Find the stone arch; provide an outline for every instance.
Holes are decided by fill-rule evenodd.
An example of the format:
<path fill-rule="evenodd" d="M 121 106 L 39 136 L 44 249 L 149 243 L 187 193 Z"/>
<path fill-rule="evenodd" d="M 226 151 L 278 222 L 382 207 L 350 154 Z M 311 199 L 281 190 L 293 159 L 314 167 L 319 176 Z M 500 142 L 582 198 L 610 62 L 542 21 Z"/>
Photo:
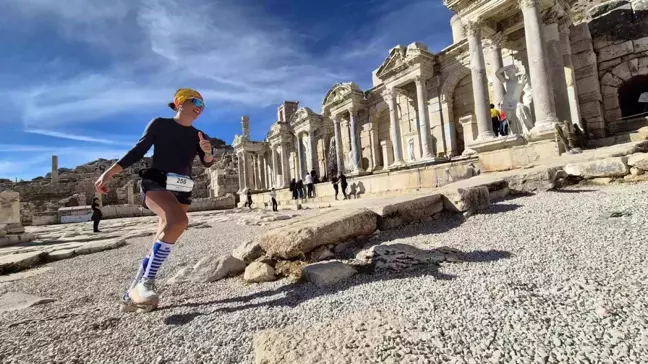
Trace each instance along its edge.
<path fill-rule="evenodd" d="M 454 116 L 452 110 L 452 105 L 454 97 L 454 92 L 458 83 L 464 78 L 471 74 L 470 69 L 463 67 L 455 72 L 451 72 L 448 78 L 447 77 L 442 86 L 440 94 L 441 98 L 441 104 L 442 108 L 448 110 L 448 122 L 454 122 Z"/>
<path fill-rule="evenodd" d="M 343 100 L 347 96 L 355 92 L 362 92 L 359 86 L 353 82 L 347 82 L 345 83 L 338 83 L 332 86 L 325 96 L 322 103 L 322 115 L 326 115 L 326 106 L 338 100 Z"/>
<path fill-rule="evenodd" d="M 440 93 L 440 105 L 444 120 L 444 133 L 446 140 L 447 149 L 449 156 L 460 155 L 463 151 L 464 147 L 463 132 L 462 126 L 459 120 L 459 115 L 455 116 L 455 93 L 458 85 L 463 79 L 471 77 L 471 72 L 468 67 L 462 67 L 450 73 L 449 77 L 443 83 Z"/>
<path fill-rule="evenodd" d="M 602 76 L 601 80 L 601 84 L 604 101 L 603 105 L 606 124 L 613 131 L 619 127 L 623 126 L 614 124 L 623 124 L 622 117 L 623 117 L 620 98 L 620 88 L 625 85 L 637 76 L 644 76 L 648 75 L 648 56 L 634 59 L 621 63 Z"/>

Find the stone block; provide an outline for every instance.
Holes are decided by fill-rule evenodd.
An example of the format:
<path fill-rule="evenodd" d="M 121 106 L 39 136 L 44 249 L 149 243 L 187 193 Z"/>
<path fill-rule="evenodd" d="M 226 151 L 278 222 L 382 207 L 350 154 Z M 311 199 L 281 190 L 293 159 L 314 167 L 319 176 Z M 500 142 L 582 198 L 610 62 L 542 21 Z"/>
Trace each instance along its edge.
<path fill-rule="evenodd" d="M 602 93 L 603 97 L 605 97 L 618 94 L 618 89 L 617 87 L 603 86 L 602 87 Z"/>
<path fill-rule="evenodd" d="M 431 216 L 443 210 L 443 204 L 441 195 L 436 194 L 422 197 L 410 197 L 401 199 L 397 202 L 389 203 L 385 205 L 370 208 L 378 214 L 378 229 L 383 231 L 399 227 L 415 221 L 418 221 Z"/>
<path fill-rule="evenodd" d="M 585 78 L 577 79 L 577 86 L 579 90 L 596 90 L 600 89 L 600 84 L 599 79 L 597 75 L 593 75 Z"/>
<path fill-rule="evenodd" d="M 617 95 L 614 95 L 610 96 L 606 96 L 603 101 L 603 107 L 607 110 L 615 109 L 620 107 L 619 103 L 619 99 Z"/>
<path fill-rule="evenodd" d="M 644 37 L 644 38 L 637 39 L 633 41 L 634 45 L 634 51 L 638 53 L 639 52 L 641 52 L 648 51 L 648 37 Z"/>
<path fill-rule="evenodd" d="M 595 74 L 595 68 L 593 67 L 597 62 L 597 57 L 595 52 L 590 51 L 572 55 L 572 60 L 574 69 L 578 72 L 580 70 L 589 67 L 593 68 L 591 72 Z M 587 72 L 587 70 L 584 71 Z"/>
<path fill-rule="evenodd" d="M 561 178 L 566 176 L 560 167 L 552 167 L 550 168 L 535 168 L 531 170 L 521 170 L 517 173 L 515 175 L 504 177 L 512 194 L 519 193 L 532 193 L 549 191 L 554 189 Z"/>
<path fill-rule="evenodd" d="M 641 75 L 639 68 L 639 59 L 635 59 L 637 58 L 630 60 L 627 63 L 630 71 L 632 77 Z"/>
<path fill-rule="evenodd" d="M 217 281 L 227 277 L 237 275 L 244 271 L 246 267 L 245 263 L 241 260 L 229 255 L 217 258 L 208 256 L 200 260 L 194 267 L 192 280 L 196 282 L 202 282 L 204 283 Z"/>
<path fill-rule="evenodd" d="M 81 255 L 86 254 L 90 254 L 106 250 L 112 249 L 126 245 L 126 239 L 122 238 L 115 239 L 108 239 L 89 242 L 82 245 L 75 250 L 75 254 Z"/>
<path fill-rule="evenodd" d="M 573 44 L 579 41 L 586 39 L 591 39 L 591 36 L 590 31 L 587 24 L 585 23 L 581 23 L 570 28 L 570 42 Z"/>
<path fill-rule="evenodd" d="M 274 268 L 268 264 L 261 262 L 253 262 L 248 266 L 246 267 L 243 278 L 245 282 L 252 283 L 260 283 L 273 281 L 277 279 Z"/>
<path fill-rule="evenodd" d="M 63 250 L 59 250 L 51 252 L 48 254 L 47 259 L 49 261 L 56 261 L 70 258 L 75 255 L 75 250 L 77 249 L 65 249 Z"/>
<path fill-rule="evenodd" d="M 442 262 L 446 260 L 446 256 L 441 252 L 434 250 L 423 250 L 411 245 L 398 243 L 394 244 L 384 244 L 376 245 L 368 249 L 360 251 L 356 256 L 356 261 L 362 262 L 365 265 L 371 265 L 375 270 L 402 271 L 418 265 L 427 264 L 434 264 Z"/>
<path fill-rule="evenodd" d="M 489 191 L 487 186 L 474 186 L 476 187 L 460 188 L 446 191 L 442 191 L 444 207 L 447 210 L 454 212 L 472 212 L 472 213 L 486 209 L 490 206 L 490 200 Z"/>
<path fill-rule="evenodd" d="M 622 116 L 622 114 L 620 108 L 616 108 L 614 109 L 606 110 L 604 116 L 605 114 L 605 119 L 608 123 L 613 122 L 619 120 Z"/>
<path fill-rule="evenodd" d="M 591 101 L 589 102 L 581 102 L 581 115 L 585 118 L 598 117 L 602 116 L 603 113 L 600 102 L 596 101 Z"/>
<path fill-rule="evenodd" d="M 36 252 L 32 252 L 13 254 L 5 255 L 0 257 L 0 274 L 6 274 L 28 269 L 42 262 L 47 253 L 38 251 Z"/>
<path fill-rule="evenodd" d="M 624 56 L 630 54 L 634 52 L 634 46 L 632 41 L 627 41 L 622 43 L 618 44 L 611 45 L 607 47 L 602 48 L 598 50 L 598 60 L 601 62 Z"/>
<path fill-rule="evenodd" d="M 589 102 L 594 102 L 601 103 L 603 98 L 599 88 L 596 89 L 589 92 L 585 91 L 581 91 L 579 88 L 579 92 L 578 99 L 581 104 Z"/>
<path fill-rule="evenodd" d="M 648 153 L 639 153 L 631 155 L 628 158 L 627 164 L 630 166 L 646 171 L 648 171 Z"/>
<path fill-rule="evenodd" d="M 628 65 L 626 62 L 624 62 L 613 68 L 611 72 L 618 78 L 622 80 L 627 80 L 631 78 L 632 74 Z"/>
<path fill-rule="evenodd" d="M 245 242 L 240 245 L 232 252 L 232 256 L 245 262 L 245 264 L 249 264 L 264 255 L 265 251 L 261 247 L 257 240 L 250 240 L 252 241 Z"/>
<path fill-rule="evenodd" d="M 302 274 L 308 282 L 310 282 L 321 288 L 328 287 L 351 277 L 357 273 L 356 269 L 351 266 L 338 261 L 328 261 L 306 265 L 302 270 Z"/>
<path fill-rule="evenodd" d="M 7 224 L 20 224 L 20 197 L 18 192 L 11 191 L 7 191 L 9 190 L 0 192 L 0 231 Z"/>
<path fill-rule="evenodd" d="M 619 88 L 623 83 L 625 81 L 621 79 L 616 76 L 610 72 L 607 72 L 601 79 L 601 85 L 602 85 Z"/>
<path fill-rule="evenodd" d="M 607 61 L 598 63 L 598 67 L 599 71 L 605 71 L 610 69 L 611 68 L 615 67 L 621 63 L 622 63 L 622 59 L 621 58 L 618 58 Z"/>
<path fill-rule="evenodd" d="M 616 157 L 614 158 L 610 158 L 599 160 L 577 163 L 567 164 L 564 169 L 570 176 L 577 176 L 590 179 L 592 178 L 605 177 L 622 177 L 629 174 L 629 168 L 627 164 L 627 157 Z"/>
<path fill-rule="evenodd" d="M 585 39 L 571 44 L 572 54 L 576 54 L 593 51 L 594 47 L 591 39 Z"/>
<path fill-rule="evenodd" d="M 268 255 L 288 259 L 300 257 L 321 246 L 335 243 L 357 237 L 370 235 L 377 228 L 377 214 L 367 209 L 350 209 L 348 210 L 333 210 L 314 216 L 307 216 L 289 221 L 286 225 L 269 231 L 260 236 L 259 240 L 261 248 L 265 250 Z"/>

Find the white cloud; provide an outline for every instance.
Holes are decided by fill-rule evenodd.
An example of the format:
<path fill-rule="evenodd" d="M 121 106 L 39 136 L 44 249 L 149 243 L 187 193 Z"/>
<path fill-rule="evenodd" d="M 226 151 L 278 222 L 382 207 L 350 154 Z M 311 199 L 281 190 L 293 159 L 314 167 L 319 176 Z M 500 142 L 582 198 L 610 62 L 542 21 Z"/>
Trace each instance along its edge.
<path fill-rule="evenodd" d="M 440 5 L 428 0 L 403 1 L 372 7 L 383 14 L 357 34 L 318 56 L 311 55 L 300 42 L 309 41 L 277 22 L 258 8 L 227 0 L 194 0 L 189 7 L 186 2 L 178 0 L 115 0 L 108 2 L 89 0 L 52 1 L 48 0 L 20 0 L 11 5 L 31 21 L 45 21 L 55 23 L 63 37 L 89 45 L 106 55 L 110 65 L 107 69 L 88 70 L 73 77 L 52 77 L 36 87 L 11 87 L 11 96 L 21 108 L 21 118 L 27 128 L 50 129 L 66 124 L 90 122 L 98 118 L 166 104 L 177 87 L 195 87 L 203 93 L 208 104 L 249 111 L 279 104 L 284 100 L 299 100 L 300 104 L 318 110 L 327 89 L 337 82 L 367 80 L 398 39 L 421 40 L 407 38 L 413 28 L 425 37 L 433 36 L 434 12 Z"/>
<path fill-rule="evenodd" d="M 84 135 L 72 134 L 65 132 L 58 132 L 49 130 L 37 129 L 26 129 L 25 132 L 35 134 L 47 136 L 64 139 L 97 143 L 103 144 L 114 145 L 128 145 L 133 143 L 126 143 L 108 139 L 102 138 L 98 138 Z"/>

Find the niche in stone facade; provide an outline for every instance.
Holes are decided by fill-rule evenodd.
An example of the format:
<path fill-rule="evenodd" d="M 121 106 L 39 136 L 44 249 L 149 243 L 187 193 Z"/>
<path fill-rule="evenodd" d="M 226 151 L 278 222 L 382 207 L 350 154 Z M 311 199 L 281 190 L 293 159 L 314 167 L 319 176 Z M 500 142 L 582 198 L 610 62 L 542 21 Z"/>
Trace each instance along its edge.
<path fill-rule="evenodd" d="M 618 89 L 619 105 L 621 109 L 622 117 L 642 116 L 640 114 L 648 112 L 648 103 L 640 103 L 639 99 L 642 93 L 648 93 L 648 75 L 638 75 L 623 83 Z"/>

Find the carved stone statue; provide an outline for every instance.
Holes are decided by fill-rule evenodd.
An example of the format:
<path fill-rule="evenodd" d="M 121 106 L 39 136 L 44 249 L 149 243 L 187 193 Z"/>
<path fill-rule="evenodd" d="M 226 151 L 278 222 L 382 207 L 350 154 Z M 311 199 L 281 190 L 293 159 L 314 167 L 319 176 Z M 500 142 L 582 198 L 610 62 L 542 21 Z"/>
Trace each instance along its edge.
<path fill-rule="evenodd" d="M 526 89 L 528 82 L 526 74 L 520 71 L 516 65 L 509 65 L 496 70 L 496 76 L 505 86 L 506 93 L 503 100 L 497 101 L 502 111 L 504 111 L 509 121 L 509 127 L 512 134 L 523 134 L 527 132 L 529 128 L 527 122 L 533 119 L 528 119 L 530 113 L 527 114 L 520 102 L 523 93 Z"/>
<path fill-rule="evenodd" d="M 414 161 L 415 159 L 414 145 L 414 141 L 412 140 L 411 139 L 408 143 L 408 147 L 409 159 L 410 161 Z"/>
<path fill-rule="evenodd" d="M 525 82 L 523 90 L 522 102 L 517 104 L 516 112 L 516 116 L 520 123 L 521 129 L 521 133 L 524 134 L 528 133 L 533 128 L 534 124 L 532 113 L 532 105 L 533 101 L 532 90 L 531 86 L 527 79 L 525 74 L 524 78 L 526 82 Z"/>

